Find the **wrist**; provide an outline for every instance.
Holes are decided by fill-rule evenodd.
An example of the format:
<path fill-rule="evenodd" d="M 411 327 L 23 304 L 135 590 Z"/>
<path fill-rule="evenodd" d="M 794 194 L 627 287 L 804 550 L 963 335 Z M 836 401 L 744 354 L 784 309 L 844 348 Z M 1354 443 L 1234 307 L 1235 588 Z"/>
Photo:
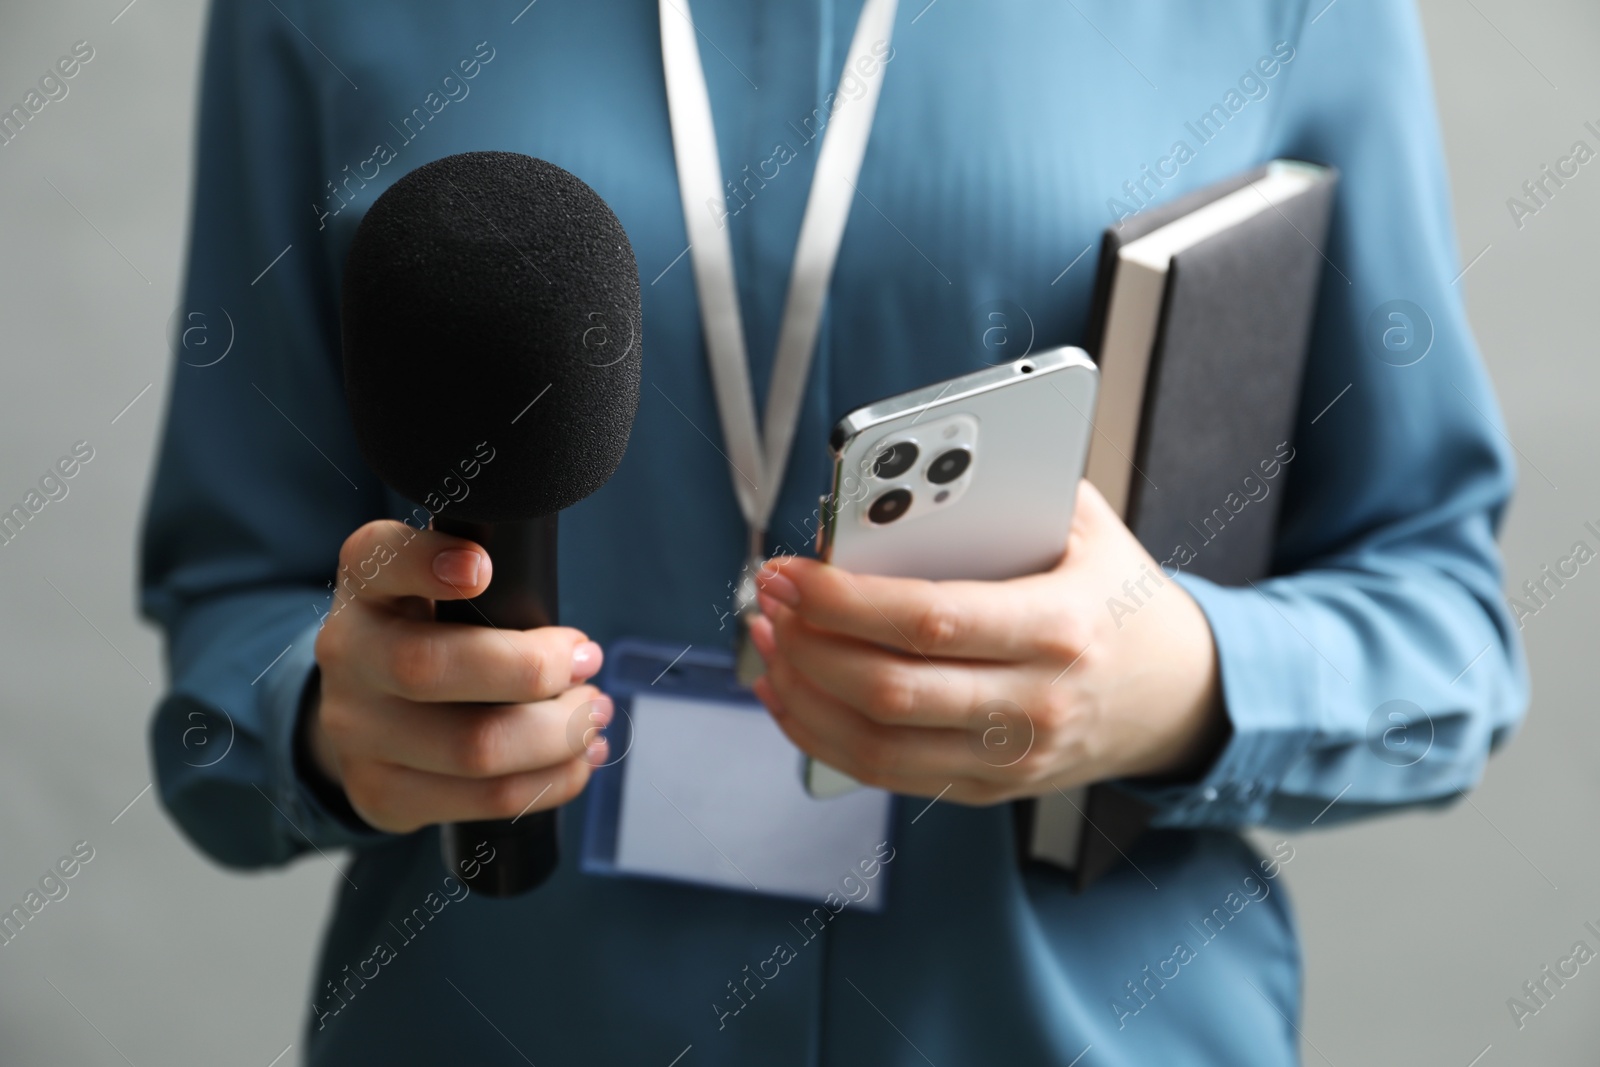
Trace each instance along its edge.
<path fill-rule="evenodd" d="M 320 668 L 313 666 L 303 691 L 292 742 L 294 771 L 299 780 L 321 806 L 341 822 L 354 829 L 371 830 L 368 825 L 352 807 L 342 785 L 342 778 L 331 742 L 322 728 L 320 716 L 322 697 Z"/>
<path fill-rule="evenodd" d="M 1203 612 L 1185 589 L 1175 588 L 1181 594 L 1155 635 L 1155 645 L 1144 644 L 1141 656 L 1158 655 L 1159 668 L 1145 673 L 1150 687 L 1134 685 L 1130 694 L 1141 705 L 1129 709 L 1131 717 L 1147 724 L 1143 731 L 1146 741 L 1114 777 L 1171 780 L 1198 779 L 1213 764 L 1232 733 L 1221 692 L 1219 663 L 1214 638 Z"/>
<path fill-rule="evenodd" d="M 297 748 L 309 765 L 306 769 L 315 772 L 328 782 L 337 785 L 341 783 L 341 776 L 331 743 L 321 725 L 322 686 L 319 669 L 314 669 L 307 681 L 302 701 L 296 735 Z"/>

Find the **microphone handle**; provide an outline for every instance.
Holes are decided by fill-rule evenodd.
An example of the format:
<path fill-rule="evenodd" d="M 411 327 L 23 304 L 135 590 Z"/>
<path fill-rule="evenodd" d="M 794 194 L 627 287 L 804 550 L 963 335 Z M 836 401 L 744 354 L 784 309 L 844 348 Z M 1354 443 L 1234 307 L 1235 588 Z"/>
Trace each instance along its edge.
<path fill-rule="evenodd" d="M 433 518 L 433 529 L 476 542 L 489 553 L 494 567 L 490 588 L 472 600 L 436 601 L 436 620 L 525 630 L 557 623 L 557 514 L 526 521 L 475 523 L 438 515 Z M 442 825 L 441 832 L 442 859 L 447 870 L 474 890 L 492 897 L 514 897 L 539 887 L 553 872 L 559 860 L 558 808 L 525 813 L 513 820 L 486 820 Z"/>

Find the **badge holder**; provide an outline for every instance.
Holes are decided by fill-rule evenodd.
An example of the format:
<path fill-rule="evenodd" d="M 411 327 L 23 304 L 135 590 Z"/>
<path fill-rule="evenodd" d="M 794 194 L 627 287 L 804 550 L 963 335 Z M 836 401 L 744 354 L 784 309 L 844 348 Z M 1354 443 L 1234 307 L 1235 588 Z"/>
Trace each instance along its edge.
<path fill-rule="evenodd" d="M 585 873 L 667 880 L 719 889 L 822 902 L 831 895 L 853 897 L 865 870 L 873 870 L 872 892 L 855 905 L 863 911 L 879 911 L 884 906 L 887 872 L 873 861 L 892 851 L 893 795 L 879 789 L 864 789 L 823 801 L 808 795 L 803 779 L 804 755 L 784 736 L 756 698 L 737 679 L 732 654 L 625 638 L 608 647 L 599 684 L 612 698 L 617 712 L 605 731 L 612 756 L 590 777 L 581 861 Z"/>

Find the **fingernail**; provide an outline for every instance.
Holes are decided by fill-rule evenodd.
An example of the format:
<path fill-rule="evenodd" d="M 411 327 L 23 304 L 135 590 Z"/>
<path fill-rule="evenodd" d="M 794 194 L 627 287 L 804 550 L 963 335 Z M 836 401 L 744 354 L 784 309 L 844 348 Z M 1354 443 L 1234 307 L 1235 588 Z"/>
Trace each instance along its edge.
<path fill-rule="evenodd" d="M 593 641 L 584 641 L 573 650 L 571 677 L 576 681 L 589 678 L 595 674 L 601 666 L 603 655 L 601 647 Z"/>
<path fill-rule="evenodd" d="M 797 607 L 800 601 L 800 591 L 795 583 L 775 569 L 764 569 L 758 580 L 758 590 L 767 593 L 783 604 L 791 608 Z"/>
<path fill-rule="evenodd" d="M 775 640 L 770 618 L 762 617 L 751 620 L 749 630 L 750 639 L 764 660 L 771 661 L 776 651 Z"/>
<path fill-rule="evenodd" d="M 438 553 L 433 560 L 433 571 L 440 580 L 455 586 L 471 587 L 476 585 L 480 566 L 480 553 L 471 550 L 459 549 L 447 549 Z"/>
<path fill-rule="evenodd" d="M 585 760 L 593 766 L 601 765 L 605 760 L 608 749 L 607 741 L 601 739 L 593 742 L 585 749 Z"/>
<path fill-rule="evenodd" d="M 590 702 L 589 721 L 597 726 L 602 728 L 610 723 L 614 716 L 614 706 L 610 698 L 604 694 Z"/>

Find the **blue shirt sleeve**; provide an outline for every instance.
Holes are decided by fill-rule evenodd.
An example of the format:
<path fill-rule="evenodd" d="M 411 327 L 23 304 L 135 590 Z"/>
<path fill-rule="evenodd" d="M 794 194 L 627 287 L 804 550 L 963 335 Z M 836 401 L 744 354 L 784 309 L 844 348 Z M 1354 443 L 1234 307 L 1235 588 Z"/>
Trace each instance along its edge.
<path fill-rule="evenodd" d="M 270 5 L 219 3 L 211 11 L 203 71 L 191 239 L 178 356 L 141 548 L 142 610 L 166 629 L 171 684 L 152 721 L 151 739 L 161 798 L 193 842 L 224 863 L 241 867 L 284 862 L 304 851 L 384 839 L 382 835 L 325 808 L 295 774 L 292 739 L 301 698 L 312 668 L 314 640 L 343 538 L 384 510 L 383 488 L 362 463 L 343 406 L 338 354 L 337 266 L 329 262 L 309 198 L 325 182 L 317 156 L 319 91 L 293 26 Z"/>
<path fill-rule="evenodd" d="M 1231 738 L 1208 773 L 1186 786 L 1132 787 L 1159 806 L 1159 826 L 1328 825 L 1380 809 L 1448 802 L 1477 781 L 1489 755 L 1512 731 L 1525 706 L 1528 681 L 1518 634 L 1503 601 L 1495 535 L 1513 483 L 1513 462 L 1494 398 L 1468 327 L 1461 292 L 1463 266 L 1453 240 L 1446 177 L 1421 29 L 1411 4 L 1335 6 L 1301 33 L 1269 154 L 1331 163 L 1343 173 L 1332 222 L 1273 576 L 1252 586 L 1228 589 L 1188 575 L 1182 578 L 1214 629 Z"/>

